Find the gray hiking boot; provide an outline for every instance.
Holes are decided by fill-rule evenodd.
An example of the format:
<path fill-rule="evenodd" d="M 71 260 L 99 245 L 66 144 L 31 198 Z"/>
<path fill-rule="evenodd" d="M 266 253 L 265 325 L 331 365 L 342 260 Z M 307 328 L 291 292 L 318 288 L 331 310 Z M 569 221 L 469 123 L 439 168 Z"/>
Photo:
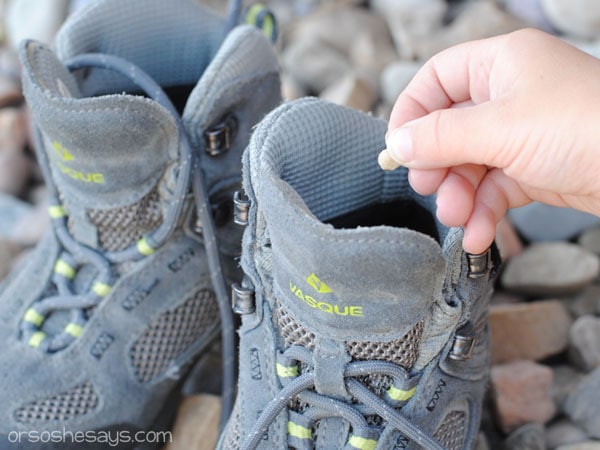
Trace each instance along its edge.
<path fill-rule="evenodd" d="M 219 332 L 219 310 L 231 311 L 219 260 L 219 251 L 230 262 L 223 269 L 230 277 L 239 255 L 240 230 L 232 222 L 231 197 L 241 180 L 241 154 L 255 123 L 281 101 L 275 52 L 261 31 L 245 24 L 226 32 L 225 21 L 188 0 L 109 0 L 94 3 L 68 20 L 56 40 L 56 54 L 43 44 L 31 41 L 21 44 L 25 95 L 37 129 L 37 156 L 50 188 L 52 227 L 23 267 L 0 291 L 0 340 L 3 344 L 0 372 L 0 448 L 109 447 L 133 447 L 137 430 L 167 430 L 178 402 L 178 392 L 191 365 Z M 226 356 L 224 404 L 232 394 L 232 349 Z M 231 317 L 224 316 L 224 331 L 232 330 Z M 168 435 L 154 436 L 156 447 Z"/>
<path fill-rule="evenodd" d="M 257 127 L 243 161 L 248 217 L 241 254 L 245 280 L 233 289 L 234 309 L 241 317 L 238 395 L 232 416 L 220 440 L 220 449 L 409 449 L 472 448 L 477 434 L 489 360 L 486 314 L 498 252 L 491 250 L 482 255 L 466 255 L 461 248 L 462 229 L 448 229 L 434 219 L 434 198 L 418 196 L 409 186 L 405 170 L 382 172 L 377 165 L 377 154 L 384 145 L 385 123 L 361 113 L 313 99 L 304 99 L 278 107 Z"/>

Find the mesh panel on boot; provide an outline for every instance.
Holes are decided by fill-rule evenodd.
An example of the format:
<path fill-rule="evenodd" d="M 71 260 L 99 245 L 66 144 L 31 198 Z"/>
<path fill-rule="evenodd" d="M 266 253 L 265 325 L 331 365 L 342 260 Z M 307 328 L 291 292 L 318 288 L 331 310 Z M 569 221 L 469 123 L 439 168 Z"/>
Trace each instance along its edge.
<path fill-rule="evenodd" d="M 390 342 L 350 341 L 346 343 L 347 350 L 353 360 L 382 360 L 392 362 L 408 370 L 413 366 L 418 356 L 418 346 L 424 327 L 424 322 L 420 321 L 401 338 Z M 315 335 L 296 321 L 279 302 L 275 302 L 274 319 L 286 348 L 292 345 L 300 345 L 310 350 L 314 350 L 315 340 Z"/>
<path fill-rule="evenodd" d="M 73 387 L 67 391 L 61 393 L 47 398 L 29 403 L 23 406 L 15 411 L 15 418 L 18 422 L 25 423 L 30 423 L 48 421 L 63 421 L 72 419 L 74 417 L 83 415 L 94 409 L 97 406 L 99 398 L 93 386 L 90 382 L 86 382 Z"/>
<path fill-rule="evenodd" d="M 420 321 L 400 339 L 389 342 L 361 342 L 359 341 L 347 342 L 349 354 L 356 360 L 381 360 L 393 362 L 407 369 L 412 368 L 418 356 L 418 346 L 424 327 L 424 321 Z"/>
<path fill-rule="evenodd" d="M 302 346 L 310 350 L 314 350 L 315 341 L 315 337 L 314 333 L 310 332 L 296 321 L 293 318 L 282 306 L 279 302 L 276 302 L 276 306 L 274 312 L 275 325 L 284 341 L 285 348 L 295 345 Z"/>
<path fill-rule="evenodd" d="M 139 240 L 147 233 L 161 225 L 163 220 L 158 190 L 154 189 L 138 202 L 127 206 L 107 210 L 91 209 L 87 211 L 89 220 L 97 229 L 100 248 L 109 251 L 117 251 L 125 249 Z M 69 227 L 71 230 L 73 224 L 69 223 Z"/>
<path fill-rule="evenodd" d="M 174 360 L 218 321 L 218 307 L 213 292 L 208 290 L 202 290 L 188 298 L 185 302 L 175 309 L 163 314 L 152 322 L 130 349 L 130 357 L 136 376 L 140 382 L 148 382 L 164 372 Z"/>
<path fill-rule="evenodd" d="M 435 432 L 434 437 L 442 446 L 448 450 L 459 450 L 463 449 L 464 445 L 466 426 L 466 416 L 464 412 L 460 411 L 452 411 L 444 419 L 442 423 Z"/>

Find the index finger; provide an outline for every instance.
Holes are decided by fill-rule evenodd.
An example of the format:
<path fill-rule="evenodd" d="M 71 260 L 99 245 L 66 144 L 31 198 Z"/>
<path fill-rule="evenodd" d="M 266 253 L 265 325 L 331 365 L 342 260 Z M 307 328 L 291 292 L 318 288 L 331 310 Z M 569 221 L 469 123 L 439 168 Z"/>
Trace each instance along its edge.
<path fill-rule="evenodd" d="M 449 108 L 458 103 L 471 102 L 478 104 L 490 100 L 490 75 L 495 59 L 500 47 L 505 43 L 508 35 L 503 35 L 487 39 L 464 43 L 447 49 L 432 57 L 419 71 L 398 98 L 393 108 L 390 119 L 388 129 L 394 129 L 437 110 Z"/>

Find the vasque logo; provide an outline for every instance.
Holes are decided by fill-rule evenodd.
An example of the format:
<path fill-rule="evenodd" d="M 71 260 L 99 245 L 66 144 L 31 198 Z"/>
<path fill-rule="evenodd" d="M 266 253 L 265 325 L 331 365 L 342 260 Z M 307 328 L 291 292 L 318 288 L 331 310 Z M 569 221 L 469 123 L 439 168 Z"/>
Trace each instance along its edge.
<path fill-rule="evenodd" d="M 85 173 L 68 167 L 57 161 L 55 161 L 57 166 L 61 172 L 74 179 L 80 181 L 87 183 L 104 184 L 105 180 L 103 173 Z"/>
<path fill-rule="evenodd" d="M 442 379 L 440 379 L 437 385 L 433 395 L 426 407 L 427 410 L 431 412 L 434 410 L 443 392 L 445 385 L 446 387 L 446 382 Z"/>
<path fill-rule="evenodd" d="M 314 288 L 318 293 L 331 293 L 332 291 L 330 287 L 318 278 L 316 274 L 315 273 L 311 273 L 307 278 L 306 280 L 310 286 Z"/>
<path fill-rule="evenodd" d="M 304 294 L 300 288 L 299 288 L 290 280 L 289 284 L 290 286 L 290 291 L 309 306 L 328 314 L 333 314 L 341 316 L 346 316 L 363 317 L 363 310 L 362 306 L 342 306 L 318 300 L 308 294 Z"/>
<path fill-rule="evenodd" d="M 71 161 L 75 159 L 72 154 L 57 141 L 53 141 L 52 143 L 52 147 L 56 154 L 64 161 Z"/>
<path fill-rule="evenodd" d="M 104 184 L 105 180 L 104 174 L 100 173 L 81 172 L 64 164 L 64 162 L 75 161 L 75 159 L 73 155 L 57 141 L 53 141 L 52 147 L 59 159 L 54 158 L 54 161 L 59 170 L 71 178 L 85 183 Z"/>

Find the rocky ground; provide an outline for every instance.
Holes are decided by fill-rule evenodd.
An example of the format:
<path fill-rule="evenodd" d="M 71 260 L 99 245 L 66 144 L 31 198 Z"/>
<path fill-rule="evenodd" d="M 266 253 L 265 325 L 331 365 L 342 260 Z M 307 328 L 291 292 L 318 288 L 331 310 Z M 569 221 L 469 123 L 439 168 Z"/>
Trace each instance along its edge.
<path fill-rule="evenodd" d="M 514 212 L 498 226 L 498 242 L 504 263 L 490 312 L 493 368 L 478 449 L 552 449 L 569 450 L 600 449 L 600 219 L 577 212 L 534 205 Z M 277 44 L 283 73 L 283 94 L 286 99 L 314 95 L 386 118 L 395 99 L 424 61 L 441 49 L 466 40 L 483 38 L 531 25 L 555 33 L 588 52 L 600 55 L 600 8 L 595 1 L 546 0 L 369 0 L 270 0 L 269 5 L 277 15 L 281 33 Z M 0 10 L 4 15 L 4 45 L 0 51 L 0 279 L 20 262 L 48 227 L 45 190 L 32 150 L 27 111 L 20 92 L 19 65 L 10 46 L 23 34 L 32 12 L 24 19 L 0 1 Z M 219 399 L 213 396 L 194 396 L 183 404 L 176 428 L 177 448 L 211 448 L 216 435 Z M 50 39 L 61 19 L 55 15 L 45 28 L 35 28 L 39 39 Z M 206 0 L 213 7 L 223 10 L 224 0 Z M 66 14 L 68 2 L 62 1 L 61 14 Z"/>

